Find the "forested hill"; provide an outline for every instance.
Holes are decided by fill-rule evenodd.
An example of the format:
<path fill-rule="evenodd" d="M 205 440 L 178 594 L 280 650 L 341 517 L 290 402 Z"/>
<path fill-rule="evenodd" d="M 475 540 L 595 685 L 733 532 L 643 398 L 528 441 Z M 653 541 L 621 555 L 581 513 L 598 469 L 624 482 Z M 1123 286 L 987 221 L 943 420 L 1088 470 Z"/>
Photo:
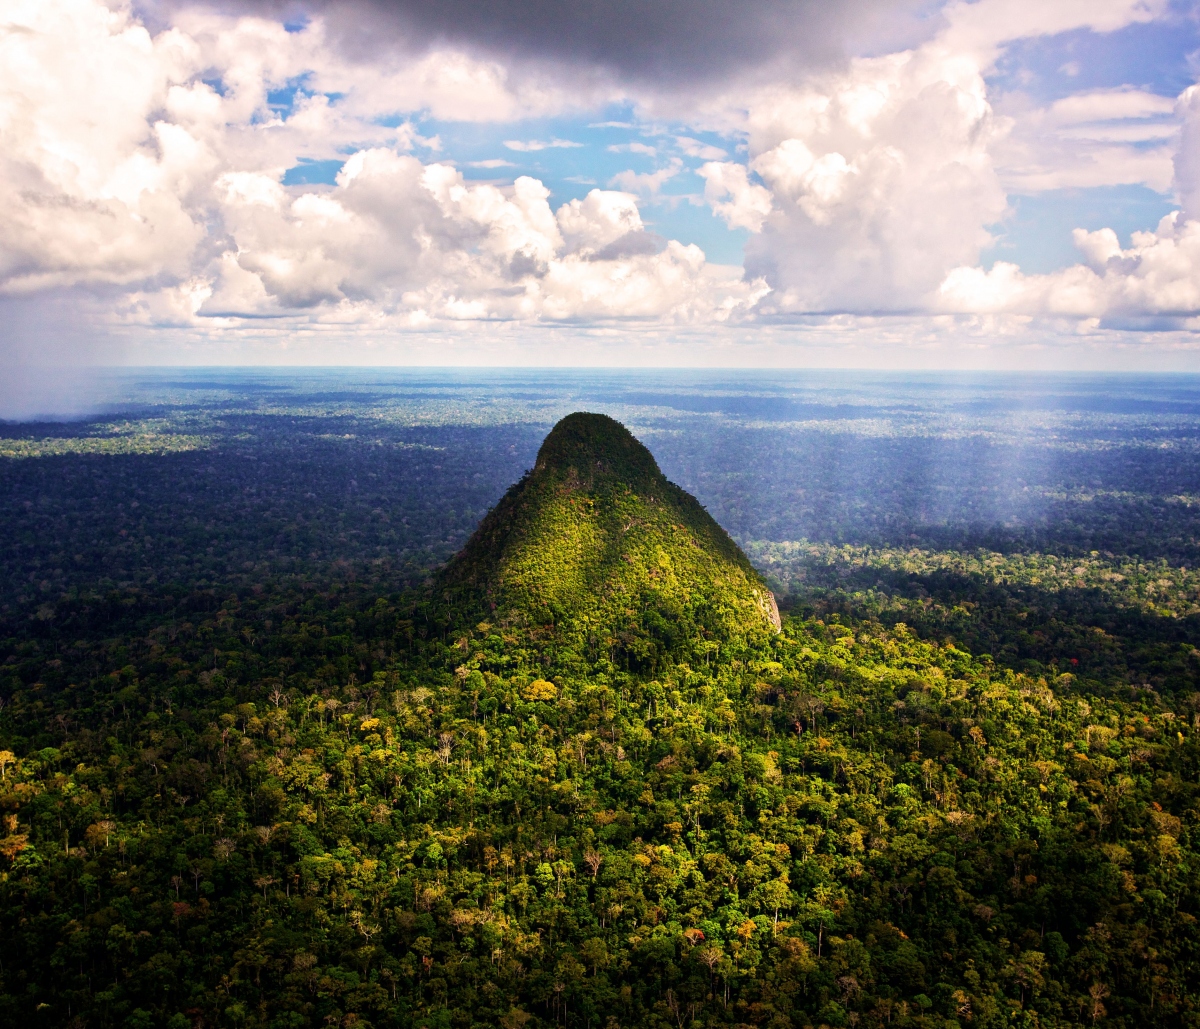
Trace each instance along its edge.
<path fill-rule="evenodd" d="M 457 622 L 490 618 L 515 631 L 554 627 L 554 635 L 594 650 L 600 637 L 623 637 L 618 644 L 639 667 L 652 668 L 658 654 L 678 640 L 722 642 L 752 637 L 779 628 L 778 612 L 773 595 L 740 549 L 692 496 L 665 479 L 649 451 L 623 426 L 605 415 L 575 413 L 561 420 L 543 441 L 533 470 L 511 488 L 437 580 L 437 590 Z"/>
<path fill-rule="evenodd" d="M 210 590 L 182 604 L 147 592 L 138 603 L 29 623 L 5 642 L 0 742 L 0 1020 L 7 1025 L 94 1027 L 401 1027 L 415 1029 L 765 1026 L 1060 1027 L 1196 1026 L 1200 1020 L 1200 863 L 1200 697 L 1190 690 L 1195 652 L 1176 646 L 1181 669 L 1157 689 L 1052 655 L 1032 674 L 852 604 L 796 607 L 777 633 L 754 593 L 762 582 L 683 499 L 618 475 L 567 489 L 571 462 L 548 462 L 494 510 L 513 532 L 477 536 L 468 556 L 428 588 L 408 592 L 317 577 Z M 543 525 L 566 526 L 587 546 L 541 551 Z M 566 582 L 558 606 L 533 604 L 539 589 Z M 580 597 L 570 575 L 600 567 Z M 605 562 L 583 560 L 599 533 Z M 627 503 L 644 524 L 624 530 Z"/>

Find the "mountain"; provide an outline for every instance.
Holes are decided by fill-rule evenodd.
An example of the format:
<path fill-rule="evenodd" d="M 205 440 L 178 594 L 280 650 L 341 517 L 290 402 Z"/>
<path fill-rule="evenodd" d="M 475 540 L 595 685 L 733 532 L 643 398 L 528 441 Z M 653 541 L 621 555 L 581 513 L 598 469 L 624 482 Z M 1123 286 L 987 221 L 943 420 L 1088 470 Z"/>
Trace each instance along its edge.
<path fill-rule="evenodd" d="M 444 595 L 466 605 L 466 611 L 520 630 L 554 626 L 559 633 L 624 656 L 626 664 L 643 665 L 668 652 L 692 651 L 777 631 L 781 623 L 774 597 L 739 547 L 692 496 L 666 479 L 648 449 L 617 421 L 604 415 L 580 412 L 564 417 L 544 440 L 533 469 L 513 485 L 437 581 Z"/>

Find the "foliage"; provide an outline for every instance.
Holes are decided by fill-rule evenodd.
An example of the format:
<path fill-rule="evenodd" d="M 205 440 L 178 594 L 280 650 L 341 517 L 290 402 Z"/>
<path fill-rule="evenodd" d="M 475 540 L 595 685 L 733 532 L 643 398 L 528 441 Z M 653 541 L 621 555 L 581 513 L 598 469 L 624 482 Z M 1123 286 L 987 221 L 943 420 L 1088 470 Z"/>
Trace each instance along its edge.
<path fill-rule="evenodd" d="M 791 592 L 799 606 L 813 614 L 865 612 L 887 624 L 906 622 L 923 636 L 951 642 L 1032 675 L 1069 673 L 1086 678 L 1094 689 L 1114 689 L 1131 684 L 1176 693 L 1200 691 L 1200 617 L 1196 602 L 1200 582 L 1194 569 L 1168 566 L 1165 561 L 1117 558 L 1111 554 L 1079 556 L 947 552 L 763 542 L 749 549 L 780 590 Z"/>
<path fill-rule="evenodd" d="M 649 454 L 609 422 L 591 418 L 550 436 L 534 472 L 506 497 L 432 591 L 379 596 L 364 588 L 226 592 L 183 624 L 140 615 L 143 632 L 63 643 L 28 637 L 10 644 L 0 777 L 6 834 L 0 842 L 0 1001 L 8 1021 L 195 1025 L 749 1024 L 1062 1025 L 1138 1020 L 1186 1024 L 1194 1004 L 1200 700 L 1063 674 L 1030 676 L 871 617 L 801 617 L 773 634 L 747 592 L 760 581 L 698 506 L 669 493 Z M 639 605 L 650 588 L 670 599 L 743 593 L 742 618 L 684 623 L 694 635 L 660 641 L 651 662 L 640 659 L 608 594 Z M 464 623 L 472 604 L 452 595 L 465 582 L 495 600 L 495 619 Z M 561 606 L 549 621 L 532 618 L 543 590 Z M 653 582 L 663 553 L 678 577 Z"/>
<path fill-rule="evenodd" d="M 0 520 L 7 545 L 0 551 L 0 623 L 70 619 L 72 611 L 114 593 L 139 604 L 149 590 L 157 609 L 218 585 L 252 586 L 268 579 L 374 581 L 388 588 L 421 580 L 463 544 L 497 495 L 528 465 L 514 445 L 536 437 L 527 430 L 499 437 L 468 430 L 398 429 L 341 422 L 225 416 L 222 426 L 204 425 L 215 441 L 210 449 L 162 454 L 86 452 L 87 437 L 66 438 L 61 454 L 0 462 Z"/>
<path fill-rule="evenodd" d="M 256 603 L 229 598 L 217 614 L 186 630 L 63 655 L 55 672 L 71 681 L 60 688 L 23 679 L 45 660 L 19 661 L 4 720 L 3 999 L 6 1022 L 65 1021 L 72 1010 L 96 1025 L 146 1023 L 317 1025 L 350 1020 L 377 1025 L 543 1023 L 656 1025 L 699 1019 L 711 1024 L 1008 1024 L 1016 1014 L 1049 1026 L 1135 1019 L 1185 1025 L 1199 979 L 1195 948 L 1198 739 L 1196 703 L 1138 690 L 1096 697 L 1068 675 L 1034 679 L 872 621 L 788 621 L 784 633 L 700 667 L 676 663 L 650 678 L 595 661 L 512 646 L 488 623 L 443 642 L 400 597 L 344 607 L 334 598 L 273 597 Z"/>
<path fill-rule="evenodd" d="M 201 436 L 150 432 L 130 432 L 113 435 L 74 437 L 50 437 L 38 439 L 0 439 L 0 458 L 18 459 L 79 454 L 114 455 L 141 454 L 156 455 L 185 452 L 203 448 L 207 441 Z"/>
<path fill-rule="evenodd" d="M 1181 618 L 1200 614 L 1200 569 L 1173 566 L 1163 559 L 1149 560 L 1096 552 L 1081 556 L 1032 553 L 1005 554 L 984 550 L 970 552 L 891 548 L 794 542 L 753 541 L 745 546 L 756 562 L 790 592 L 804 585 L 811 594 L 811 588 L 858 586 L 880 574 L 901 573 L 900 577 L 928 579 L 935 577 L 966 579 L 1004 587 L 1037 588 L 1044 593 L 1085 591 L 1109 606 L 1171 618 Z"/>
<path fill-rule="evenodd" d="M 740 549 L 692 497 L 665 479 L 648 450 L 617 422 L 605 416 L 577 413 L 564 418 L 546 438 L 532 471 L 506 493 L 461 552 L 438 577 L 435 592 L 450 605 L 454 622 L 491 618 L 503 629 L 547 635 L 593 656 L 601 649 L 611 660 L 652 671 L 668 656 L 703 657 L 707 648 L 739 643 L 775 629 L 779 619 L 771 594 Z"/>
<path fill-rule="evenodd" d="M 742 539 L 785 602 L 783 632 L 770 631 L 747 593 L 762 582 L 698 505 L 664 487 L 652 457 L 603 425 L 587 446 L 612 449 L 607 472 L 556 451 L 494 509 L 462 561 L 425 586 L 426 571 L 454 551 L 534 455 L 550 405 L 533 381 L 514 381 L 495 403 L 438 379 L 410 404 L 380 386 L 286 392 L 273 383 L 203 383 L 170 410 L 131 413 L 136 431 L 202 438 L 207 450 L 165 454 L 79 453 L 1 462 L 0 753 L 0 1020 L 11 1025 L 84 1026 L 648 1027 L 1197 1025 L 1200 640 L 1195 611 L 1195 470 L 1186 422 L 1035 418 L 1002 437 L 1003 422 L 814 406 L 754 396 L 603 386 L 606 410 L 626 403 L 670 476 L 698 493 Z M 1013 466 L 1014 434 L 1045 439 L 1055 459 L 1023 466 L 1021 490 L 995 472 Z M 11 439 L 82 439 L 118 431 L 77 425 L 2 428 Z"/>

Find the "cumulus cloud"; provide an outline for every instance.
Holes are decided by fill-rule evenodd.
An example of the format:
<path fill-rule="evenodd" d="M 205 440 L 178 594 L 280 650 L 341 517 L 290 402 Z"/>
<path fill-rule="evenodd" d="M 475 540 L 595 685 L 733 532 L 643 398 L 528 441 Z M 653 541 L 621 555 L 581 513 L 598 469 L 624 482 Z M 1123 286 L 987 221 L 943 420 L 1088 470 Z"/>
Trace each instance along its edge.
<path fill-rule="evenodd" d="M 465 57 L 350 73 L 329 59 L 320 23 L 289 33 L 277 22 L 194 11 L 155 36 L 126 9 L 90 0 L 16 0 L 0 46 L 0 288 L 11 294 L 59 286 L 128 286 L 116 309 L 127 322 L 150 325 L 232 324 L 241 319 L 314 317 L 421 324 L 433 319 L 727 318 L 750 308 L 763 291 L 729 270 L 712 270 L 697 247 L 666 241 L 646 231 L 631 193 L 598 190 L 553 210 L 543 183 L 521 176 L 509 188 L 467 182 L 453 166 L 414 156 L 437 145 L 406 122 L 389 129 L 379 117 L 393 106 L 454 109 L 453 84 L 485 111 L 520 108 L 497 74 Z M 283 186 L 284 171 L 299 160 L 331 159 L 343 162 L 333 186 L 304 190 Z M 518 152 L 581 145 L 558 138 L 506 143 Z M 268 104 L 272 89 L 296 92 L 283 114 Z M 677 159 L 655 183 L 679 171 Z"/>
<path fill-rule="evenodd" d="M 778 291 L 771 301 L 779 313 L 909 310 L 919 307 L 951 267 L 972 261 L 991 238 L 985 227 L 1000 218 L 1007 201 L 992 164 L 991 144 L 1006 129 L 993 118 L 979 64 L 936 45 L 922 49 L 853 62 L 848 71 L 803 88 L 765 91 L 749 106 L 750 167 L 770 193 L 770 200 L 727 166 L 709 167 L 707 194 L 726 218 L 752 228 L 760 220 L 761 230 L 746 246 L 747 271 L 765 277 Z"/>
<path fill-rule="evenodd" d="M 1195 85 L 1173 100 L 1132 88 L 1086 92 L 1061 99 L 1024 121 L 1013 150 L 1039 154 L 1040 166 L 1031 161 L 1022 171 L 1010 164 L 1005 179 L 1034 188 L 1139 182 L 1164 191 L 1172 188 L 1182 208 L 1163 218 L 1155 229 L 1133 233 L 1129 248 L 1123 248 L 1114 229 L 1074 230 L 1074 240 L 1083 260 L 1075 265 L 1049 274 L 1029 275 L 1012 263 L 998 262 L 989 270 L 965 264 L 950 270 L 938 288 L 936 305 L 945 311 L 1075 319 L 1082 323 L 1119 324 L 1128 328 L 1200 328 L 1200 138 L 1200 96 Z M 1161 4 L 1131 5 L 1113 1 L 1091 11 L 1106 26 L 1148 19 L 1162 11 Z M 1041 129 L 1040 147 L 1032 142 Z"/>
<path fill-rule="evenodd" d="M 432 319 L 537 319 L 725 317 L 750 308 L 762 291 L 728 272 L 714 277 L 699 249 L 661 240 L 645 231 L 634 196 L 600 189 L 552 210 L 547 189 L 536 178 L 519 177 L 509 192 L 488 184 L 469 184 L 455 169 L 382 149 L 356 153 L 346 164 L 333 191 L 291 198 L 271 181 L 232 179 L 226 183 L 231 211 L 228 222 L 238 250 L 224 254 L 209 294 L 196 309 L 196 315 L 264 315 L 314 305 L 359 306 L 365 314 L 422 323 Z"/>
<path fill-rule="evenodd" d="M 301 94 L 285 120 L 267 106 L 268 91 L 286 86 L 321 61 L 320 26 L 290 34 L 280 25 L 246 19 L 231 23 L 206 14 L 193 17 L 194 35 L 176 27 L 152 37 L 125 7 L 111 8 L 94 0 L 17 0 L 6 8 L 7 25 L 0 37 L 0 253 L 0 290 L 10 292 L 83 283 L 131 283 L 158 277 L 184 278 L 215 244 L 210 229 L 213 212 L 251 188 L 263 190 L 298 159 L 330 157 L 347 144 L 369 140 L 405 149 L 423 141 L 408 123 L 390 129 L 333 104 L 325 94 Z M 256 169 L 257 177 L 241 181 L 223 178 L 226 169 Z"/>
<path fill-rule="evenodd" d="M 1173 161 L 1174 187 L 1186 217 L 1200 220 L 1200 87 L 1192 86 L 1185 90 L 1177 100 L 1176 108 L 1181 124 L 1180 140 Z"/>
<path fill-rule="evenodd" d="M 586 256 L 595 255 L 619 239 L 644 230 L 636 199 L 627 193 L 592 189 L 584 199 L 575 199 L 561 206 L 556 215 L 557 224 L 571 252 Z"/>
<path fill-rule="evenodd" d="M 572 321 L 638 318 L 706 324 L 757 316 L 962 312 L 1085 318 L 1193 317 L 1200 215 L 1200 100 L 1192 89 L 1174 104 L 1137 88 L 1094 90 L 1039 106 L 1018 95 L 989 98 L 986 75 L 1005 46 L 1018 36 L 1085 28 L 1103 31 L 1155 17 L 1166 0 L 1068 0 L 1048 6 L 1005 0 L 950 3 L 921 45 L 869 58 L 813 63 L 768 82 L 743 78 L 664 98 L 657 86 L 639 93 L 606 74 L 563 76 L 551 62 L 511 62 L 495 47 L 458 45 L 455 33 L 433 34 L 401 55 L 347 44 L 347 20 L 317 15 L 296 32 L 271 17 L 189 5 L 150 29 L 121 0 L 10 0 L 0 40 L 0 293 L 23 296 L 46 290 L 91 289 L 125 323 L 156 326 L 329 323 L 400 327 L 466 319 Z M 542 181 L 524 176 L 506 184 L 469 182 L 420 130 L 423 118 L 502 122 L 602 109 L 611 100 L 629 104 L 642 125 L 657 124 L 654 141 L 609 147 L 666 162 L 649 172 L 622 171 L 583 197 L 559 204 Z M 1080 265 L 1051 276 L 1029 276 L 1013 265 L 977 266 L 1011 190 L 1126 182 L 1176 189 L 1183 211 L 1122 248 L 1114 233 L 1082 234 Z M 708 265 L 701 250 L 648 232 L 637 206 L 687 169 L 703 178 L 705 201 L 729 227 L 749 231 L 745 272 Z M 334 183 L 290 187 L 288 169 L 317 162 L 341 168 Z M 518 154 L 581 147 L 580 141 L 556 137 L 503 141 Z M 826 6 L 769 5 L 782 25 L 799 8 L 820 16 Z M 682 131 L 717 133 L 729 147 L 708 144 Z M 651 116 L 668 109 L 696 114 L 694 122 Z M 501 170 L 512 163 L 493 157 L 466 165 Z M 727 22 L 734 7 L 713 2 Z M 568 52 L 546 45 L 547 61 Z"/>
<path fill-rule="evenodd" d="M 992 238 L 988 228 L 1004 216 L 1010 189 L 1139 182 L 1166 189 L 1170 175 L 1171 102 L 1137 90 L 1114 90 L 1068 98 L 1029 114 L 1025 123 L 992 105 L 985 76 L 1007 44 L 1019 38 L 1085 28 L 1103 32 L 1155 18 L 1165 10 L 1165 0 L 1071 0 L 1039 7 L 1020 0 L 955 1 L 942 9 L 944 28 L 928 42 L 909 50 L 851 61 L 844 70 L 814 75 L 803 85 L 774 85 L 753 91 L 744 107 L 748 162 L 711 162 L 701 167 L 707 201 L 728 224 L 755 232 L 745 247 L 747 273 L 765 278 L 776 290 L 763 309 L 778 314 L 933 311 L 945 300 L 939 291 L 950 269 L 974 266 Z"/>
<path fill-rule="evenodd" d="M 716 214 L 722 218 L 730 228 L 743 228 L 757 233 L 773 209 L 772 192 L 764 187 L 750 181 L 746 167 L 738 163 L 713 161 L 702 165 L 698 172 L 705 180 L 705 198 Z"/>
<path fill-rule="evenodd" d="M 83 0 L 47 4 L 26 0 L 6 7 L 7 25 L 0 38 L 0 150 L 0 289 L 17 292 L 76 282 L 128 282 L 152 276 L 184 273 L 203 232 L 187 209 L 187 198 L 214 163 L 202 142 L 181 125 L 152 119 L 153 113 L 164 106 L 192 56 L 186 41 L 170 33 L 155 40 L 125 13 Z M 94 88 L 104 78 L 106 89 Z"/>
<path fill-rule="evenodd" d="M 230 175 L 221 182 L 227 193 L 226 221 L 238 249 L 226 252 L 214 271 L 209 294 L 193 286 L 190 298 L 203 297 L 195 315 L 264 315 L 320 305 L 358 309 L 366 315 L 420 322 L 435 319 L 725 318 L 750 308 L 762 293 L 761 284 L 749 285 L 731 272 L 713 274 L 699 248 L 660 240 L 645 230 L 634 196 L 597 189 L 552 211 L 548 191 L 538 180 L 522 176 L 506 191 L 489 184 L 470 184 L 449 165 L 425 165 L 410 155 L 377 149 L 356 153 L 344 167 L 332 192 L 292 197 L 265 176 Z"/>
<path fill-rule="evenodd" d="M 1200 222 L 1185 220 L 1177 212 L 1164 218 L 1155 231 L 1134 233 L 1131 247 L 1123 250 L 1115 233 L 1109 228 L 1096 231 L 1075 230 L 1075 240 L 1086 262 L 1047 275 L 1024 275 L 1016 265 L 999 262 L 987 273 L 980 268 L 957 268 L 949 274 L 938 291 L 944 310 L 977 313 L 1011 313 L 1079 319 L 1132 318 L 1143 316 L 1193 317 L 1200 314 Z"/>

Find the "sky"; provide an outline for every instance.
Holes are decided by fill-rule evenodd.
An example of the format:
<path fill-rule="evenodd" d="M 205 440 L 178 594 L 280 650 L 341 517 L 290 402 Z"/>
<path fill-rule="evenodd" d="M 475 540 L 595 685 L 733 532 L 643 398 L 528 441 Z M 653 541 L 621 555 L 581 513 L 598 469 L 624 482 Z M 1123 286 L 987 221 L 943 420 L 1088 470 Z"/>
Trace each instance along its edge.
<path fill-rule="evenodd" d="M 9 369 L 0 398 L 30 390 L 70 392 L 73 373 L 97 364 L 466 364 L 943 367 L 1200 370 L 1200 23 L 1196 3 L 1171 0 L 520 0 L 220 0 L 0 0 L 0 361 Z"/>

